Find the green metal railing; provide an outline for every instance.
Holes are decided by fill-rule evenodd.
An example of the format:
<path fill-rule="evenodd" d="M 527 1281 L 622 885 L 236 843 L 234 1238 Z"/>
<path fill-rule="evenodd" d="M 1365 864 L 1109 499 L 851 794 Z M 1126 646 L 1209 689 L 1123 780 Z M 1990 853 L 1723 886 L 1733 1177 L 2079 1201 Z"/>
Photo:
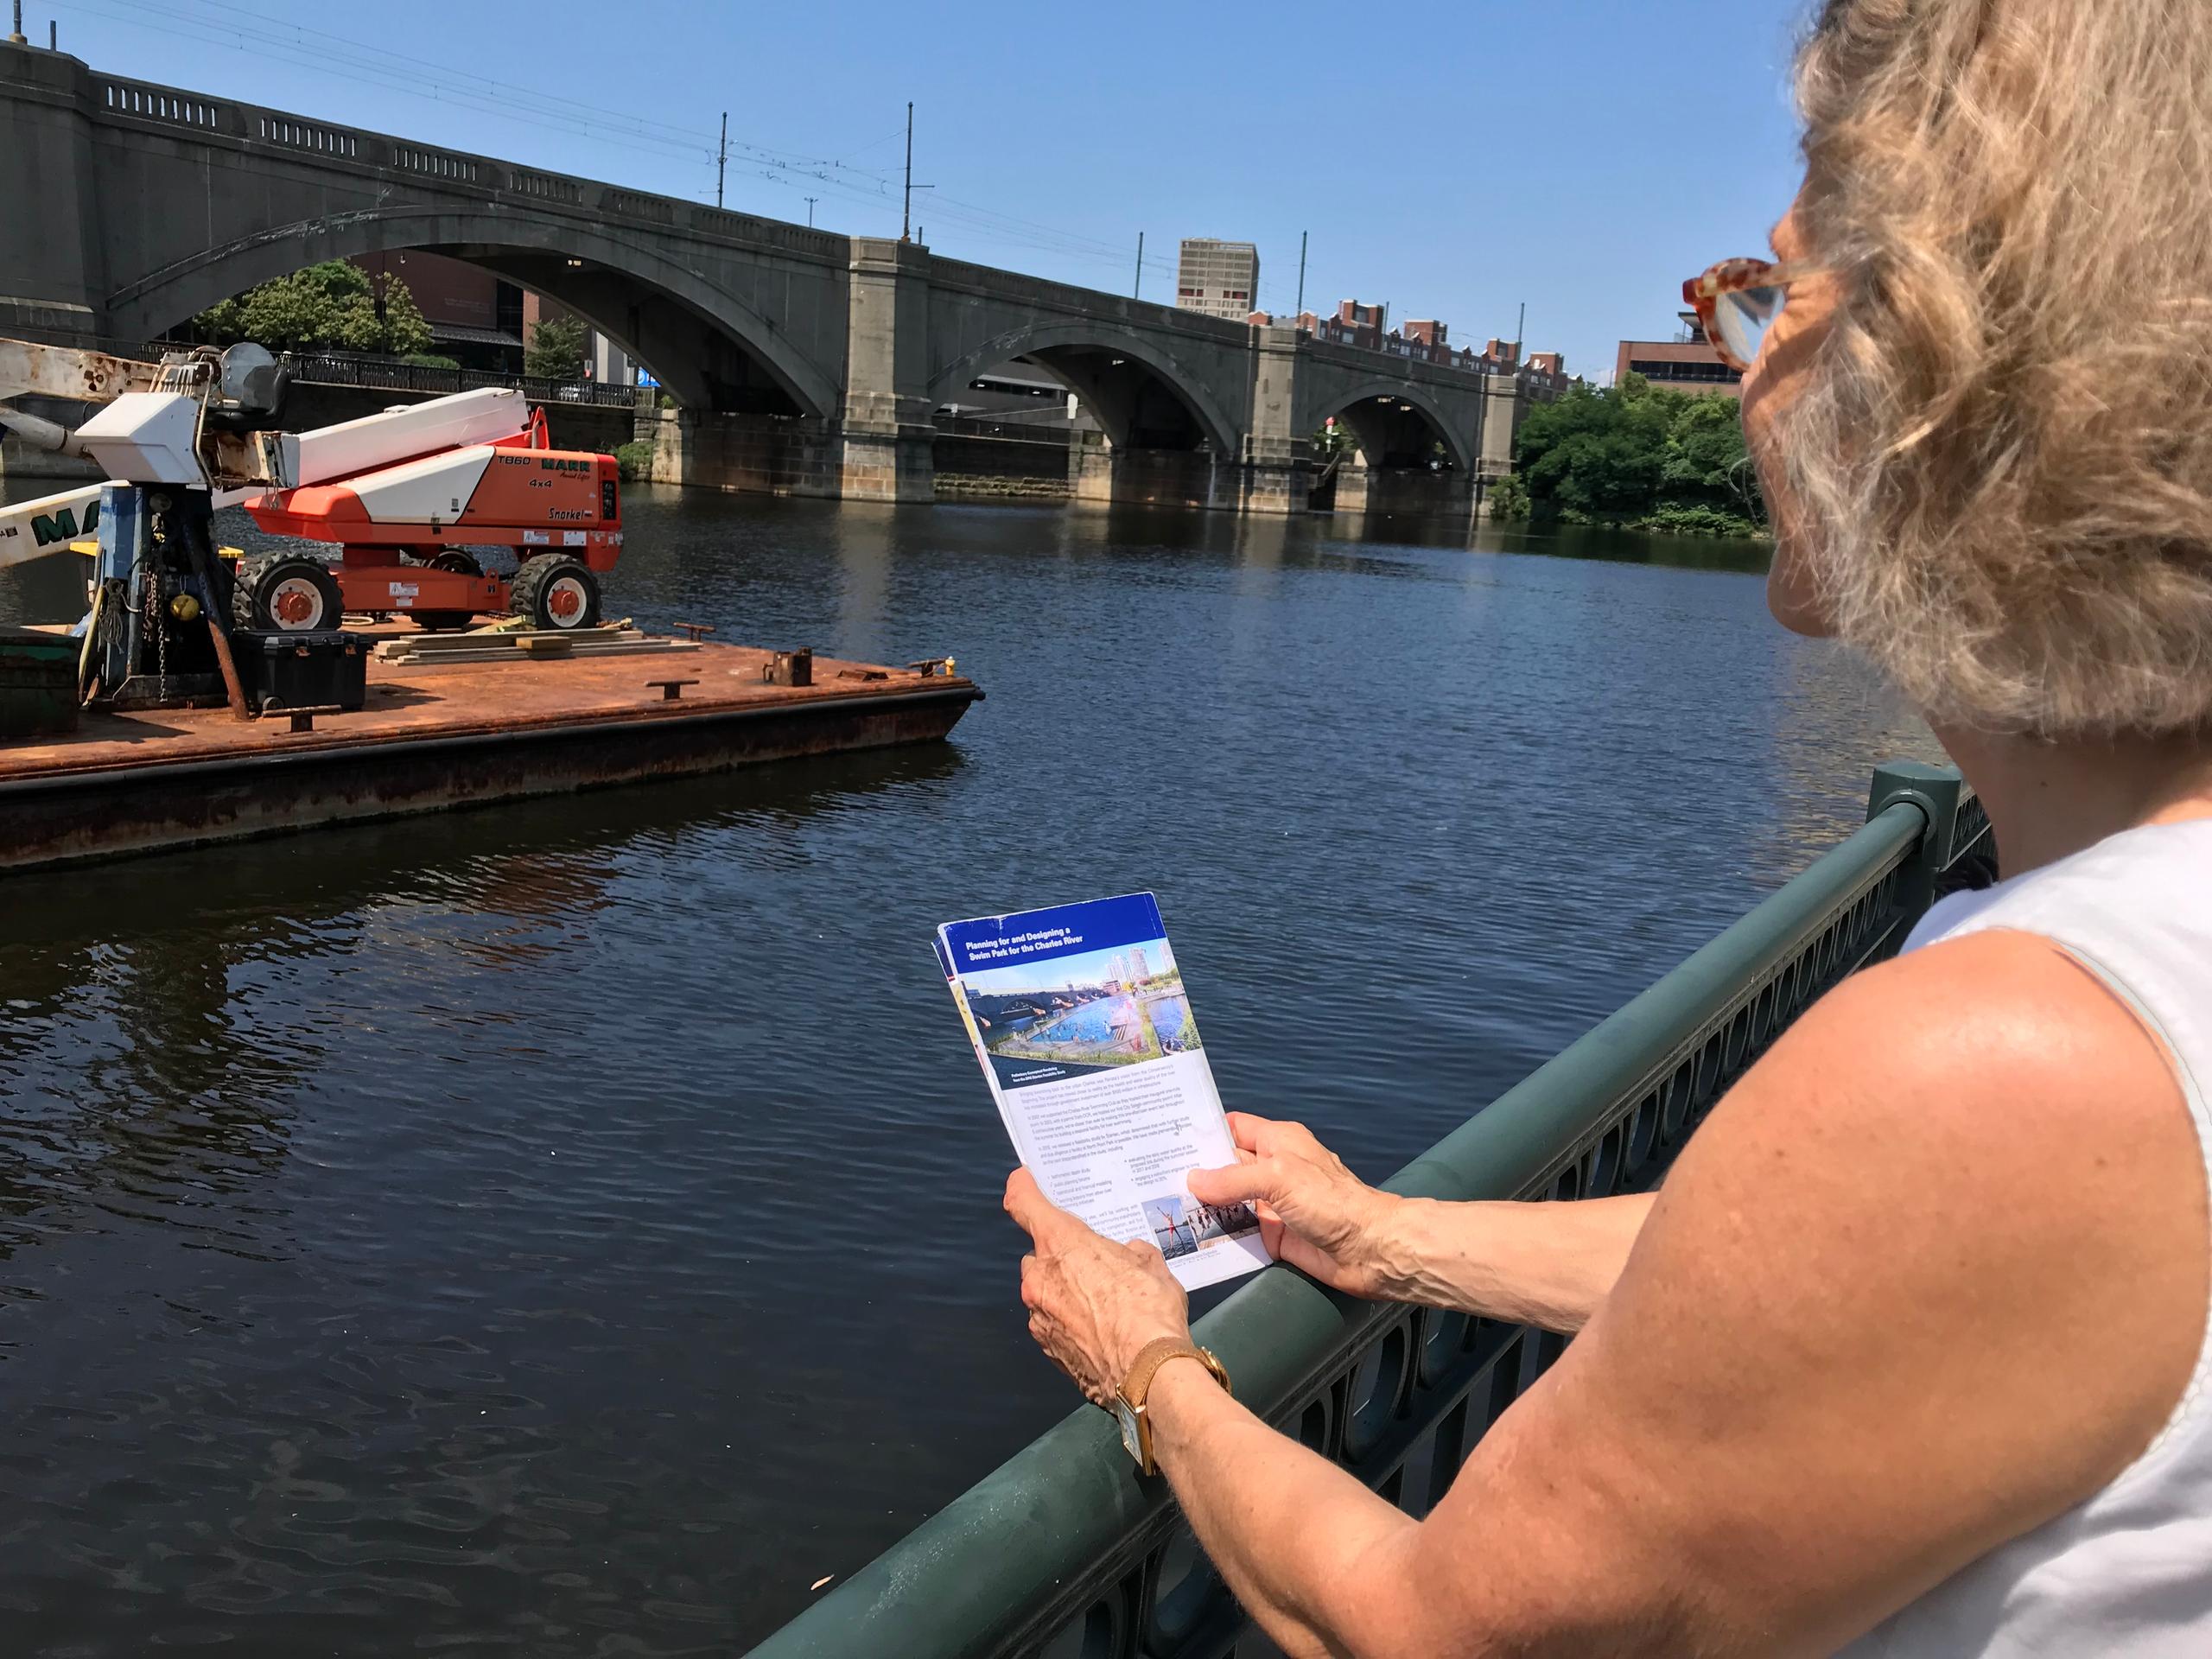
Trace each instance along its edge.
<path fill-rule="evenodd" d="M 1866 825 L 1667 976 L 1384 1183 L 1396 1193 L 1459 1200 L 1567 1199 L 1647 1189 L 1723 1092 L 1801 1012 L 1850 972 L 1892 954 L 1935 896 L 1994 878 L 1987 817 L 1955 772 L 1908 762 L 1877 771 Z M 1105 1414 L 1084 1406 L 756 1649 L 756 1659 L 971 1659 L 1011 1654 L 1103 1659 L 1224 1659 L 1249 1626 L 1182 1522 L 1164 1480 L 1138 1478 Z M 1566 1338 L 1481 1319 L 1344 1297 L 1280 1266 L 1263 1272 L 1197 1325 L 1198 1338 L 1221 1355 L 1243 1401 L 1271 1423 L 1338 1462 L 1409 1514 L 1426 1514 L 1491 1424 L 1563 1352 Z"/>

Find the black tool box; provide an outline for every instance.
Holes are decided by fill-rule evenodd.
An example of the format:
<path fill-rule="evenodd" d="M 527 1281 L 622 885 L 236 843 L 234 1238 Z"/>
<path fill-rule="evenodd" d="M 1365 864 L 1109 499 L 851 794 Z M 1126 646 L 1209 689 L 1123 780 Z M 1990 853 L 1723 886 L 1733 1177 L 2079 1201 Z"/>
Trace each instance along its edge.
<path fill-rule="evenodd" d="M 253 680 L 254 692 L 264 713 L 337 710 L 357 711 L 365 704 L 366 663 L 372 642 L 366 636 L 342 632 L 241 632 L 235 636 L 239 644 L 240 669 Z"/>

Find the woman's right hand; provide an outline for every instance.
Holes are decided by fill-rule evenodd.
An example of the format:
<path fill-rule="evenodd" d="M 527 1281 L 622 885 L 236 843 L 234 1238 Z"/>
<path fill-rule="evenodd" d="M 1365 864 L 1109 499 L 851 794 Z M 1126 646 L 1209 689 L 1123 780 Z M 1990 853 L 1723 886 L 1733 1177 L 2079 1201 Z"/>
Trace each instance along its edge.
<path fill-rule="evenodd" d="M 1226 1119 L 1240 1152 L 1240 1163 L 1225 1168 L 1191 1172 L 1187 1181 L 1193 1198 L 1211 1206 L 1244 1201 L 1255 1205 L 1268 1252 L 1331 1287 L 1369 1298 L 1392 1298 L 1396 1278 L 1388 1271 L 1385 1223 L 1402 1200 L 1363 1183 L 1304 1126 L 1232 1111 Z"/>

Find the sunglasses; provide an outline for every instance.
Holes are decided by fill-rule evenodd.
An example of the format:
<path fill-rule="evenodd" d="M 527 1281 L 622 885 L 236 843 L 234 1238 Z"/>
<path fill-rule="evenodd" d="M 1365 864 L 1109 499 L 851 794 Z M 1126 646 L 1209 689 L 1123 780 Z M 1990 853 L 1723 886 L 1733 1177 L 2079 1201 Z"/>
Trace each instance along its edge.
<path fill-rule="evenodd" d="M 1792 268 L 1756 257 L 1725 259 L 1682 285 L 1683 299 L 1696 314 L 1707 340 L 1726 365 L 1739 372 L 1748 371 L 1758 354 L 1769 330 L 1783 312 L 1788 288 L 1802 274 Z"/>

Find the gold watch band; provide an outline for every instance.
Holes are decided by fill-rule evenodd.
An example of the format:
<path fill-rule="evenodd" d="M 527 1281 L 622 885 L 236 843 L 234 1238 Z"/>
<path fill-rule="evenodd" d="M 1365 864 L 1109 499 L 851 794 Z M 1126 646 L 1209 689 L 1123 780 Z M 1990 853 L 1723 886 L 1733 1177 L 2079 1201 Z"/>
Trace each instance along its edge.
<path fill-rule="evenodd" d="M 1185 1339 L 1161 1337 L 1147 1344 L 1135 1359 L 1118 1391 L 1132 1409 L 1142 1409 L 1153 1379 L 1160 1366 L 1171 1359 L 1187 1357 L 1199 1361 L 1225 1392 L 1232 1392 L 1227 1370 L 1211 1352 Z"/>

